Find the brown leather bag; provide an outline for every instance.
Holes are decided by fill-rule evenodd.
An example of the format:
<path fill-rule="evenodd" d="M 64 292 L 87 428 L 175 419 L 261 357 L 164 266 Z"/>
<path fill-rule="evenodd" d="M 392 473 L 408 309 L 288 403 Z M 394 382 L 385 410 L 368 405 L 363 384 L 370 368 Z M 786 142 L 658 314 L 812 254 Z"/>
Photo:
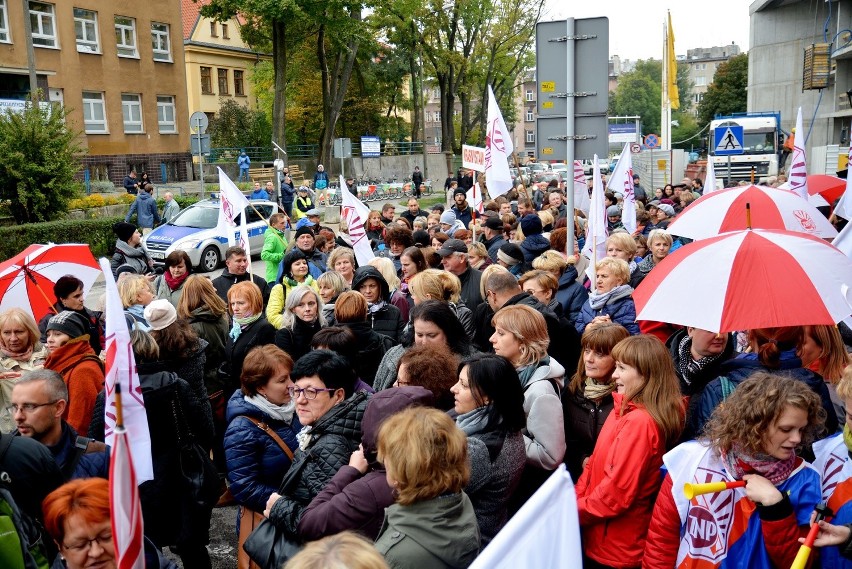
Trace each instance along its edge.
<path fill-rule="evenodd" d="M 264 518 L 262 513 L 256 512 L 244 506 L 240 506 L 239 513 L 239 526 L 237 567 L 240 569 L 261 569 L 258 565 L 252 562 L 249 556 L 243 548 L 243 544 L 249 536 Z M 272 438 L 292 462 L 294 458 L 293 452 L 281 438 L 270 428 L 264 422 L 250 416 L 243 415 L 239 416 L 246 418 Z"/>

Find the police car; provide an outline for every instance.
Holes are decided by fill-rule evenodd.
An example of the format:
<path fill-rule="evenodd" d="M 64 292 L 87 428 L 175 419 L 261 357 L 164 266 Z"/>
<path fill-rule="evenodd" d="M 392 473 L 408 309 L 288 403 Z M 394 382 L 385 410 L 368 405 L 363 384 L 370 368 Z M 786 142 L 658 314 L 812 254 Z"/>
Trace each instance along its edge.
<path fill-rule="evenodd" d="M 161 265 L 171 252 L 181 250 L 188 254 L 193 266 L 199 271 L 208 272 L 215 270 L 221 263 L 228 245 L 227 237 L 217 230 L 220 202 L 217 197 L 199 202 L 186 208 L 171 222 L 155 229 L 143 238 L 142 245 L 156 264 Z M 266 222 L 271 215 L 279 211 L 277 204 L 271 201 L 255 200 L 245 211 L 248 232 L 252 252 L 258 255 L 263 246 L 264 234 L 268 226 Z M 241 218 L 237 217 L 234 232 L 234 243 L 239 241 L 238 232 Z"/>

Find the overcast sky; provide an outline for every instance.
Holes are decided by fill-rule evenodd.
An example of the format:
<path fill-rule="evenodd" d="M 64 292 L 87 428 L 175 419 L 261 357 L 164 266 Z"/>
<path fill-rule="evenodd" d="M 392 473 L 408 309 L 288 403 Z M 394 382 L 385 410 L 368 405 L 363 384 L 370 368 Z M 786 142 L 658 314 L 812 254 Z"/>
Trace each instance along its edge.
<path fill-rule="evenodd" d="M 661 59 L 664 28 L 667 10 L 671 11 L 675 40 L 676 54 L 686 56 L 687 49 L 725 45 L 735 42 L 744 52 L 748 50 L 749 32 L 749 14 L 748 10 L 751 0 L 679 0 L 598 0 L 594 2 L 586 2 L 563 0 L 546 0 L 547 13 L 542 20 L 563 20 L 570 16 L 575 18 L 608 17 L 610 29 L 610 56 L 615 55 L 632 60 L 654 58 Z"/>

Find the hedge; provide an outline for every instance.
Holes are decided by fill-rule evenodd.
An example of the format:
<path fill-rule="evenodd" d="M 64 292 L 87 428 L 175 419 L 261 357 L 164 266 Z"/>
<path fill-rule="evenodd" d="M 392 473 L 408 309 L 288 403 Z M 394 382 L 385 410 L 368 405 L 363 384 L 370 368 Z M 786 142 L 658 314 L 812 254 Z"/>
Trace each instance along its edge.
<path fill-rule="evenodd" d="M 5 260 L 14 256 L 33 244 L 40 243 L 87 243 L 96 258 L 113 255 L 116 237 L 111 227 L 117 222 L 124 219 L 120 217 L 79 220 L 66 220 L 20 225 L 9 227 L 0 227 L 0 259 Z"/>

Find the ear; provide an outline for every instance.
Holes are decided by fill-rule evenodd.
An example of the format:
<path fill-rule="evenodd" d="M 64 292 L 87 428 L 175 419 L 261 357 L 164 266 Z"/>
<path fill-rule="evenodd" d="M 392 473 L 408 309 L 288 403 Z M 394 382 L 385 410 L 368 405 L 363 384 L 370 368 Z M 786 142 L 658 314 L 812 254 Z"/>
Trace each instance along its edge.
<path fill-rule="evenodd" d="M 65 412 L 67 405 L 67 401 L 62 399 L 59 399 L 56 405 L 56 411 L 55 416 L 57 417 L 61 417 Z"/>
<path fill-rule="evenodd" d="M 345 390 L 341 388 L 339 388 L 334 392 L 333 396 L 335 400 L 335 404 L 342 402 L 346 398 L 345 391 Z"/>

